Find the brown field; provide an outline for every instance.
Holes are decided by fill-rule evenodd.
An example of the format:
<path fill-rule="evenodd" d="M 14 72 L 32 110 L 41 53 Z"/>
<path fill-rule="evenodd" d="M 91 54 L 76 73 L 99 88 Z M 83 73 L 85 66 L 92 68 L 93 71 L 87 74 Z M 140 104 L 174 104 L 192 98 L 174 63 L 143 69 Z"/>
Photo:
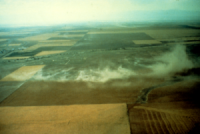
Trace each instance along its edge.
<path fill-rule="evenodd" d="M 187 133 L 191 131 L 195 126 L 195 125 L 199 120 L 200 118 L 196 116 L 189 115 L 185 115 L 180 112 L 178 113 L 173 113 L 173 109 L 172 111 L 164 111 L 148 107 L 144 107 L 136 106 L 132 109 L 132 112 L 130 116 L 130 119 L 133 125 L 132 128 L 132 132 L 139 133 Z M 136 127 L 137 125 L 137 129 Z"/>
<path fill-rule="evenodd" d="M 122 83 L 125 81 L 112 81 L 105 83 L 90 83 L 90 85 L 87 82 L 62 81 L 58 82 L 59 81 L 36 81 L 32 80 L 27 82 L 8 98 L 0 104 L 0 106 L 37 106 L 44 105 L 42 106 L 55 105 L 61 105 L 84 104 L 97 104 L 128 103 L 132 103 L 136 101 L 139 94 L 142 89 L 164 82 L 161 80 L 156 80 L 148 79 L 144 80 L 138 79 L 130 79 L 135 82 L 127 87 L 120 86 L 120 83 Z M 91 85 L 95 88 L 91 88 L 90 86 Z M 36 76 L 31 77 L 34 79 Z M 117 85 L 114 87 L 111 85 Z M 63 67 L 66 68 L 66 66 Z M 23 100 L 26 99 L 26 101 Z"/>
<path fill-rule="evenodd" d="M 175 110 L 161 109 L 155 108 L 144 106 L 134 106 L 135 109 L 141 109 L 153 111 L 157 112 L 161 112 L 171 114 L 185 116 L 196 116 L 194 117 L 198 116 L 198 114 L 196 114 L 200 112 L 200 110 L 198 109 L 191 109 L 183 110 L 181 109 Z M 179 105 L 181 104 L 180 102 Z"/>
<path fill-rule="evenodd" d="M 148 96 L 148 102 L 145 104 L 140 104 L 132 105 L 133 107 L 129 110 L 129 114 L 131 125 L 132 132 L 139 133 L 188 133 L 198 128 L 198 124 L 200 120 L 199 111 L 200 113 L 199 104 L 194 100 L 197 100 L 197 95 L 195 95 L 196 91 L 198 90 L 198 86 L 197 86 L 199 82 L 196 80 L 186 80 L 188 81 L 178 82 L 176 83 L 168 86 L 164 86 L 159 88 L 157 88 L 151 91 Z"/>

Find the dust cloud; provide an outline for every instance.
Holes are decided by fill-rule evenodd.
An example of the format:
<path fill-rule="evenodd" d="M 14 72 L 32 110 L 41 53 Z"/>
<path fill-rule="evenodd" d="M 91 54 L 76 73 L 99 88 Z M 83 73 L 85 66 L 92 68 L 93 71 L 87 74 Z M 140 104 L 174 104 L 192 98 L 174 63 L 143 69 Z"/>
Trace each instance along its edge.
<path fill-rule="evenodd" d="M 55 72 L 57 73 L 53 73 L 46 75 L 43 71 L 43 69 L 41 69 L 40 72 L 39 70 L 35 76 L 34 74 L 34 78 L 33 76 L 32 80 L 47 81 L 67 81 L 71 80 L 69 78 L 68 80 L 66 76 L 69 71 L 73 70 L 73 68 L 68 68 L 66 69 L 61 71 Z"/>
<path fill-rule="evenodd" d="M 138 71 L 133 69 L 122 67 L 122 65 L 117 65 L 114 63 L 108 63 L 103 67 L 105 68 L 100 67 L 96 69 L 83 69 L 77 70 L 76 75 L 75 73 L 73 77 L 67 76 L 68 72 L 72 71 L 74 69 L 72 68 L 67 69 L 60 72 L 51 73 L 53 74 L 51 75 L 44 75 L 42 70 L 36 74 L 33 78 L 33 80 L 37 80 L 60 81 L 73 81 L 94 82 L 100 82 L 104 83 L 113 80 L 125 80 L 133 78 L 142 79 L 150 78 L 153 79 L 160 79 L 172 77 L 175 74 L 182 71 L 194 68 L 195 66 L 192 61 L 188 58 L 188 56 L 186 52 L 186 47 L 183 45 L 176 45 L 172 47 L 171 51 L 163 53 L 163 54 L 152 59 L 148 59 L 155 61 L 150 65 L 143 65 L 144 68 Z M 134 69 L 135 64 L 133 61 L 131 65 Z M 113 64 L 118 68 L 115 69 L 110 67 L 114 65 Z M 144 71 L 147 70 L 149 71 Z"/>
<path fill-rule="evenodd" d="M 109 66 L 108 66 L 103 69 L 91 70 L 83 70 L 79 71 L 79 74 L 76 80 L 86 81 L 99 82 L 104 82 L 108 81 L 112 79 L 126 79 L 131 77 L 146 78 L 144 77 L 159 78 L 163 78 L 173 76 L 175 73 L 190 69 L 194 67 L 195 67 L 193 63 L 188 57 L 186 51 L 186 47 L 183 45 L 177 45 L 173 47 L 171 51 L 153 59 L 155 62 L 154 64 L 146 66 L 146 70 L 150 70 L 150 71 L 142 73 L 141 72 L 141 71 L 122 68 L 122 66 L 119 66 L 118 69 L 114 70 L 109 68 Z"/>
<path fill-rule="evenodd" d="M 164 77 L 168 75 L 172 75 L 177 72 L 181 72 L 181 71 L 193 68 L 194 66 L 193 62 L 191 60 L 190 61 L 186 52 L 186 47 L 183 45 L 175 45 L 171 52 L 166 53 L 159 57 L 155 57 L 157 58 L 153 59 L 159 63 L 155 64 L 154 64 L 148 67 L 154 72 L 150 73 L 151 76 L 158 77 Z"/>
<path fill-rule="evenodd" d="M 118 70 L 113 70 L 108 67 L 107 67 L 102 70 L 99 69 L 95 70 L 89 69 L 91 70 L 80 71 L 78 77 L 77 76 L 76 80 L 88 81 L 99 82 L 105 82 L 111 79 L 116 79 L 127 78 L 131 76 L 135 75 L 137 74 L 133 71 L 125 68 L 123 68 L 120 66 L 116 69 Z"/>

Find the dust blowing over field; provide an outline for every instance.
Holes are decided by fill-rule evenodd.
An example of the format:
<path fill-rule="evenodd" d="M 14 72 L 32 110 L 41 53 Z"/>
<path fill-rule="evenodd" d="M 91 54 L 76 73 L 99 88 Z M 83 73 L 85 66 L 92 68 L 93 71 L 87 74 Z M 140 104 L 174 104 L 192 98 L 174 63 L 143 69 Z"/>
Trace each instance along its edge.
<path fill-rule="evenodd" d="M 67 82 L 84 83 L 88 83 L 89 88 L 95 88 L 98 84 L 98 87 L 119 87 L 117 88 L 124 87 L 129 87 L 145 85 L 151 86 L 166 81 L 172 81 L 176 78 L 184 79 L 189 77 L 194 78 L 193 75 L 190 74 L 186 76 L 181 75 L 182 72 L 188 72 L 186 71 L 199 67 L 190 60 L 186 51 L 186 47 L 183 45 L 177 45 L 170 48 L 170 50 L 152 58 L 144 58 L 139 60 L 151 61 L 151 64 L 145 65 L 147 64 L 137 63 L 136 65 L 137 58 L 129 62 L 124 59 L 124 63 L 126 63 L 130 66 L 127 68 L 122 64 L 111 62 L 113 61 L 107 62 L 101 62 L 99 66 L 96 69 L 95 67 L 76 70 L 72 67 L 61 70 L 54 73 L 49 74 L 45 74 L 42 70 L 37 73 L 33 78 L 33 80 L 54 81 Z M 73 75 L 70 75 L 70 72 L 74 72 Z M 98 62 L 100 61 L 95 61 Z"/>
<path fill-rule="evenodd" d="M 141 70 L 137 70 L 125 68 L 121 67 L 124 65 L 115 65 L 119 67 L 118 68 L 114 70 L 110 68 L 109 64 L 107 65 L 103 65 L 106 67 L 102 69 L 97 69 L 83 70 L 79 71 L 79 74 L 76 80 L 87 81 L 100 82 L 104 82 L 108 81 L 112 79 L 125 79 L 133 77 L 140 78 L 167 78 L 179 72 L 194 68 L 195 67 L 192 61 L 191 60 L 190 61 L 186 52 L 186 47 L 183 45 L 177 45 L 172 48 L 172 50 L 159 56 L 153 58 L 154 63 L 150 65 L 146 65 L 146 69 Z M 132 66 L 134 66 L 135 65 L 133 61 Z M 149 71 L 144 71 L 146 70 L 148 70 Z M 151 60 L 153 59 L 148 59 Z M 144 72 L 142 73 L 143 70 Z"/>

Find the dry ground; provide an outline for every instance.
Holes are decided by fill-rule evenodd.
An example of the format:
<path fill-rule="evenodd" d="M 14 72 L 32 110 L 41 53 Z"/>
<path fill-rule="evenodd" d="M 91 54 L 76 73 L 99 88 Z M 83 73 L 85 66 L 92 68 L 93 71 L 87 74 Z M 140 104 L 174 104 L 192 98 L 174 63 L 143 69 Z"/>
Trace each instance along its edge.
<path fill-rule="evenodd" d="M 200 85 L 199 80 L 199 56 L 198 51 L 200 39 L 200 31 L 197 29 L 185 28 L 180 26 L 174 27 L 167 26 L 163 27 L 127 28 L 87 28 L 83 29 L 75 27 L 65 27 L 57 29 L 48 33 L 40 31 L 42 34 L 24 35 L 16 38 L 8 36 L 4 43 L 0 44 L 1 51 L 0 66 L 0 133 L 100 133 L 110 134 L 147 133 L 189 133 L 200 132 L 200 118 L 199 114 L 200 110 L 198 98 Z M 9 35 L 4 32 L 0 32 L 1 37 Z M 178 43 L 182 46 L 175 47 Z M 30 32 L 35 30 L 26 30 Z"/>

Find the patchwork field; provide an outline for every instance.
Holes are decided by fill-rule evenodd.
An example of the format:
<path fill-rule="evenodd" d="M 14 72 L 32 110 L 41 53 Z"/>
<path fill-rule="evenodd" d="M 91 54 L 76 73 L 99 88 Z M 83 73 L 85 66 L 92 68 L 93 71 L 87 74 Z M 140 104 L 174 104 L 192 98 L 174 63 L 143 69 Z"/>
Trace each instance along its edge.
<path fill-rule="evenodd" d="M 31 46 L 26 49 L 20 52 L 26 52 L 33 51 L 41 47 L 51 47 L 66 46 L 72 46 L 78 41 L 54 41 L 52 42 L 47 42 L 39 43 L 35 45 Z"/>
<path fill-rule="evenodd" d="M 20 30 L 0 31 L 1 44 L 0 52 L 0 133 L 90 133 L 120 134 L 163 133 L 200 133 L 200 118 L 199 114 L 200 110 L 199 98 L 200 76 L 199 48 L 200 38 L 200 30 L 180 24 L 174 25 L 166 24 L 155 26 L 143 25 L 139 28 L 133 24 L 128 24 L 125 28 L 120 25 L 113 24 L 113 25 L 86 26 L 44 27 Z"/>

